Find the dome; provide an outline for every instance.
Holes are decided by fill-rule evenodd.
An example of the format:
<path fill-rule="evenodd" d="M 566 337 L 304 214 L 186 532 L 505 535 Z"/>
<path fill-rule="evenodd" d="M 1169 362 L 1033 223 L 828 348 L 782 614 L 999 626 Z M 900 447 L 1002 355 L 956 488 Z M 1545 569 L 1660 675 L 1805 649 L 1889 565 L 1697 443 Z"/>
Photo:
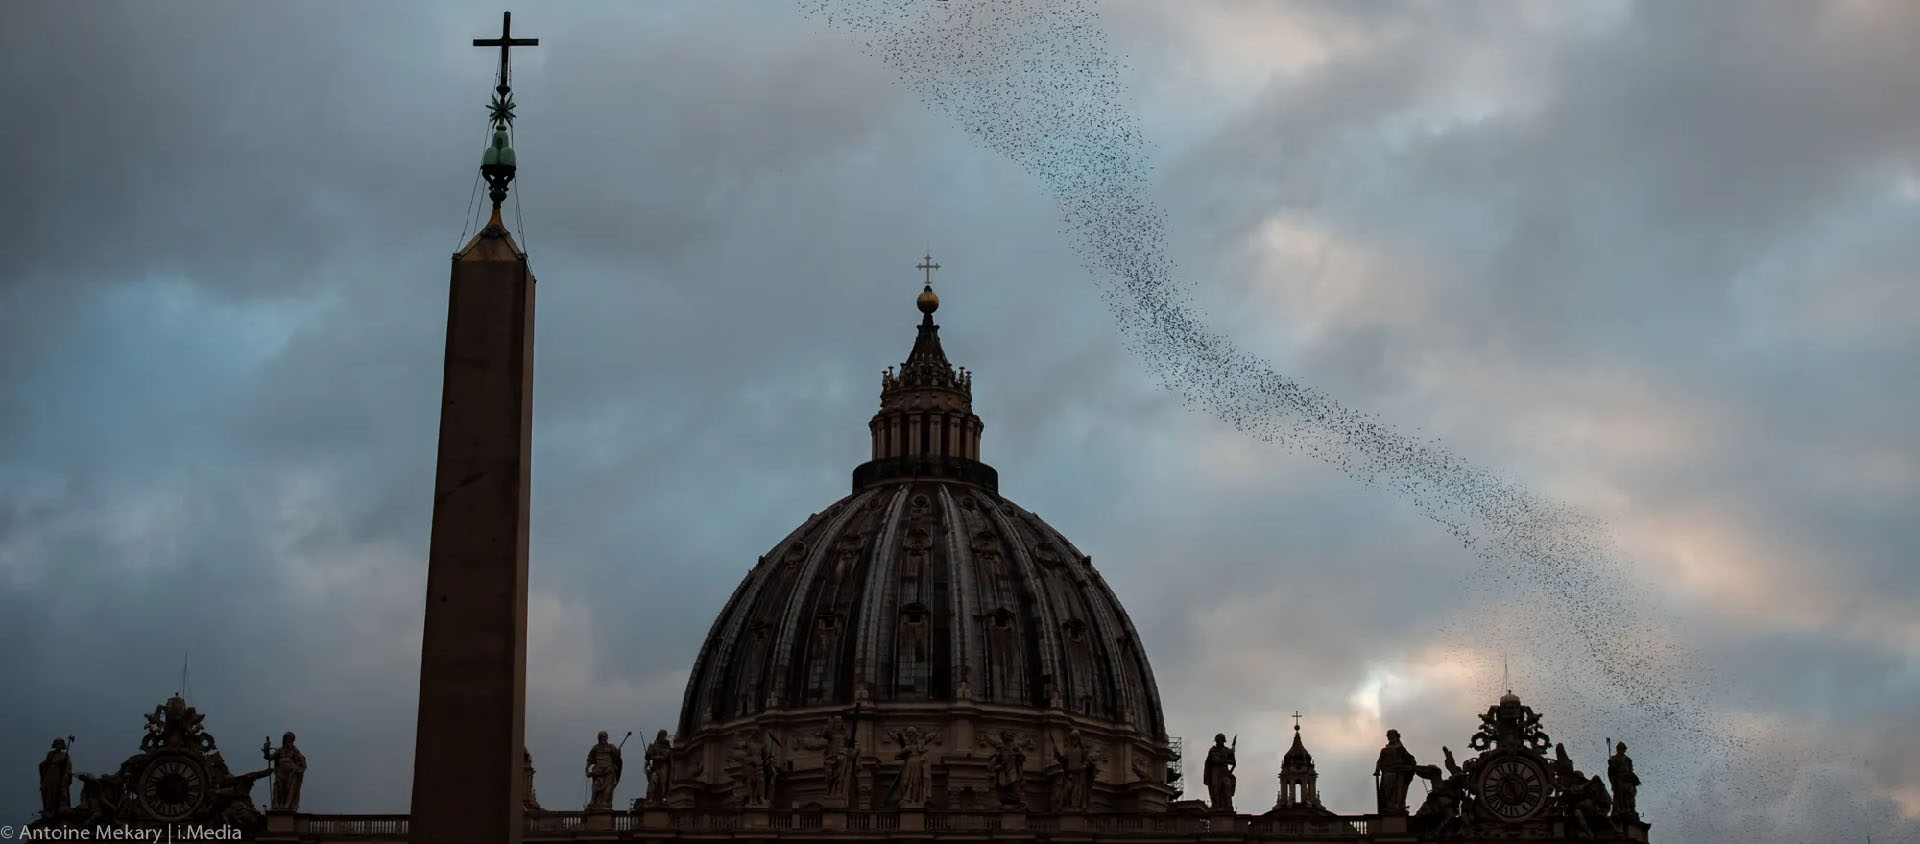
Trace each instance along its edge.
<path fill-rule="evenodd" d="M 1067 712 L 1131 728 L 1147 737 L 1164 737 L 1160 704 L 1144 652 L 1124 609 L 1084 555 L 1043 520 L 980 484 L 944 478 L 879 479 L 817 513 L 760 559 L 716 620 L 692 672 L 681 718 L 681 734 L 769 709 L 890 703 L 971 701 Z"/>
<path fill-rule="evenodd" d="M 942 738 L 934 802 L 971 799 L 973 773 L 985 778 L 987 746 L 1006 739 L 1026 743 L 1038 800 L 1045 800 L 1045 769 L 1073 732 L 1103 759 L 1087 808 L 1154 808 L 1175 792 L 1166 783 L 1167 746 L 1161 706 L 1147 657 L 1126 612 L 1087 556 L 1042 519 L 998 494 L 998 473 L 978 459 L 982 422 L 971 410 L 971 375 L 950 365 L 940 345 L 929 284 L 916 303 L 924 315 L 911 353 L 899 369 L 882 372 L 881 407 L 868 424 L 873 458 L 853 470 L 852 492 L 811 517 L 759 558 L 719 613 L 690 672 L 682 707 L 676 756 L 690 771 L 708 771 L 706 784 L 674 789 L 682 804 L 725 803 L 732 747 L 782 746 L 793 758 L 826 741 L 828 721 L 855 732 L 860 757 L 884 769 L 894 757 L 890 741 L 907 725 Z M 830 793 L 824 785 L 810 786 L 803 761 L 783 787 L 787 805 L 801 805 Z"/>

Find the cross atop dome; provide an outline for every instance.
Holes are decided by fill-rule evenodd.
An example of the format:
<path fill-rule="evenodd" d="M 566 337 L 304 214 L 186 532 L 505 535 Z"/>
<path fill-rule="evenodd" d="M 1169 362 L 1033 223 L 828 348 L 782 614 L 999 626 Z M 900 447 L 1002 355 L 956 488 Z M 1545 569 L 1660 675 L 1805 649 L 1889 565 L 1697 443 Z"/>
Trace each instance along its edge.
<path fill-rule="evenodd" d="M 931 325 L 931 316 L 938 308 L 940 303 L 939 298 L 931 289 L 931 273 L 941 268 L 939 264 L 933 263 L 929 252 L 915 268 L 925 273 L 923 290 L 917 299 L 917 306 L 924 315 L 923 325 Z"/>

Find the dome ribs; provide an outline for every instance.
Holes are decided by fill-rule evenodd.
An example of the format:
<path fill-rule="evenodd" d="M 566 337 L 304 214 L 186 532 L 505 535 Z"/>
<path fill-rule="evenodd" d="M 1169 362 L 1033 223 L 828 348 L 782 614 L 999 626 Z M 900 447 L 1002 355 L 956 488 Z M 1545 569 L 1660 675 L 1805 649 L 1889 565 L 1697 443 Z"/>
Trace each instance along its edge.
<path fill-rule="evenodd" d="M 1136 682 L 1126 684 L 1129 689 L 1138 690 L 1145 699 L 1138 701 L 1133 708 L 1134 723 L 1153 739 L 1165 739 L 1164 713 L 1157 691 L 1157 685 L 1142 642 L 1123 605 L 1109 585 L 1090 565 L 1090 559 L 1076 553 L 1076 559 L 1089 560 L 1085 567 L 1089 582 L 1106 597 L 1105 605 L 1112 608 L 1125 634 L 1129 663 L 1136 672 Z"/>
<path fill-rule="evenodd" d="M 782 541 L 768 557 L 763 557 L 745 579 L 746 592 L 737 603 L 731 604 L 716 625 L 717 639 L 710 639 L 703 650 L 713 650 L 713 666 L 703 692 L 701 705 L 695 716 L 702 721 L 731 719 L 740 709 L 736 700 L 742 663 L 737 654 L 745 639 L 745 630 L 754 616 L 772 574 L 779 569 L 778 560 L 797 542 L 810 532 L 817 519 L 809 519 Z"/>
<path fill-rule="evenodd" d="M 973 646 L 971 631 L 979 624 L 974 609 L 977 602 L 973 579 L 953 570 L 952 561 L 958 559 L 958 536 L 966 530 L 962 527 L 957 530 L 949 530 L 944 542 L 948 572 L 946 598 L 951 624 L 947 627 L 959 630 L 961 634 L 949 636 L 946 643 L 948 686 L 955 689 L 955 696 L 960 698 L 958 686 L 972 686 L 973 660 L 969 658 L 969 651 Z M 967 521 L 950 486 L 944 484 L 937 486 L 938 504 L 946 514 L 945 522 L 950 526 L 965 526 Z M 969 687 L 966 696 L 970 697 L 978 693 Z"/>
<path fill-rule="evenodd" d="M 710 685 L 704 682 L 707 673 L 719 662 L 721 645 L 726 639 L 720 633 L 730 622 L 739 603 L 755 582 L 751 576 L 738 584 L 726 604 L 711 626 L 706 639 L 696 658 L 683 699 L 677 732 L 679 740 L 689 737 L 700 721 L 696 716 L 705 710 L 704 692 Z"/>
<path fill-rule="evenodd" d="M 831 577 L 816 579 L 800 616 L 801 623 L 812 623 L 813 632 L 809 640 L 799 646 L 806 649 L 789 669 L 792 674 L 790 704 L 801 706 L 820 705 L 852 698 L 851 672 L 841 670 L 842 665 L 851 665 L 855 657 L 854 637 L 850 635 L 858 594 L 857 584 L 869 565 L 875 550 L 870 542 L 863 542 L 860 538 L 872 532 L 865 528 L 880 518 L 863 507 L 835 541 Z"/>
<path fill-rule="evenodd" d="M 997 528 L 1004 554 L 1008 551 L 1022 586 L 1023 619 L 1029 628 L 1027 638 L 1031 646 L 1027 649 L 1032 658 L 1030 664 L 1040 675 L 1032 686 L 1039 695 L 1035 705 L 1051 707 L 1055 696 L 1064 700 L 1069 691 L 1061 686 L 1068 682 L 1061 667 L 1062 652 L 1058 638 L 1058 614 L 1034 571 L 1032 564 L 1006 511 L 1011 508 L 1003 501 L 1001 506 L 994 508 L 987 520 Z"/>
<path fill-rule="evenodd" d="M 813 540 L 797 573 L 790 571 L 780 573 L 794 578 L 794 584 L 784 590 L 784 601 L 779 608 L 778 637 L 771 646 L 772 663 L 766 673 L 766 682 L 772 686 L 762 691 L 770 706 L 791 706 L 805 693 L 803 672 L 809 656 L 822 646 L 820 639 L 830 633 L 838 634 L 845 628 L 836 624 L 831 631 L 823 628 L 817 603 L 819 591 L 835 580 L 818 576 L 824 562 L 832 558 L 836 567 L 841 550 L 836 539 L 847 535 L 846 525 L 862 516 L 861 508 L 837 504 L 823 513 L 824 529 L 809 536 Z M 829 642 L 821 655 L 831 657 L 832 649 Z"/>
<path fill-rule="evenodd" d="M 876 650 L 884 629 L 881 607 L 890 605 L 891 590 L 883 587 L 892 569 L 890 562 L 896 556 L 890 552 L 883 556 L 878 553 L 880 549 L 894 549 L 901 540 L 900 526 L 904 517 L 912 490 L 910 485 L 901 485 L 892 491 L 892 500 L 885 510 L 874 539 L 875 557 L 865 572 L 864 585 L 858 596 L 856 607 L 857 631 L 856 660 L 852 674 L 853 699 L 858 701 L 862 687 L 870 694 L 882 688 L 875 673 L 881 659 Z"/>
<path fill-rule="evenodd" d="M 736 589 L 696 661 L 683 702 L 682 734 L 767 710 L 849 705 L 862 697 L 877 705 L 931 703 L 960 698 L 963 684 L 974 703 L 1040 709 L 1059 707 L 1075 717 L 1122 727 L 1148 740 L 1164 739 L 1163 716 L 1149 665 L 1131 621 L 1110 588 L 1074 546 L 1039 518 L 983 487 L 942 476 L 871 483 L 815 516 L 772 550 Z"/>

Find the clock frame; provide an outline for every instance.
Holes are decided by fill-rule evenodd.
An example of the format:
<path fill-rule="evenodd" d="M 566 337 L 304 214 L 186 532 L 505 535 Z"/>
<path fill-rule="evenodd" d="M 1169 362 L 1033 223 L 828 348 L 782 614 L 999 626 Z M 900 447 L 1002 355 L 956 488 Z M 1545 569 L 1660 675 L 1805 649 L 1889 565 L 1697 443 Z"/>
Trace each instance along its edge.
<path fill-rule="evenodd" d="M 1524 753 L 1498 753 L 1481 761 L 1475 789 L 1482 812 L 1495 819 L 1509 823 L 1526 821 L 1540 814 L 1547 805 L 1552 788 L 1548 770 L 1543 763 Z"/>

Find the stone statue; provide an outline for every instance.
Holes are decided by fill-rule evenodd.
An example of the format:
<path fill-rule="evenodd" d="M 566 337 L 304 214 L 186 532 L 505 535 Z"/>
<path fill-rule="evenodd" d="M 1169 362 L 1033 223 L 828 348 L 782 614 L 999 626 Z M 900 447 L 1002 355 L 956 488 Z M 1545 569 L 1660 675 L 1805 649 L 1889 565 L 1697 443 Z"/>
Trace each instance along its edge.
<path fill-rule="evenodd" d="M 762 805 L 770 805 L 774 798 L 779 773 L 780 745 L 776 736 L 769 732 L 757 744 L 757 751 L 754 757 L 754 771 L 757 776 Z"/>
<path fill-rule="evenodd" d="M 664 805 L 671 787 L 672 769 L 672 745 L 667 731 L 663 729 L 657 732 L 655 740 L 645 749 L 644 762 L 646 766 L 647 784 L 646 802 L 651 805 Z"/>
<path fill-rule="evenodd" d="M 1203 780 L 1208 789 L 1211 809 L 1215 812 L 1233 812 L 1232 800 L 1237 784 L 1237 778 L 1234 770 L 1237 766 L 1237 735 L 1230 746 L 1224 734 L 1216 734 L 1214 745 L 1209 750 L 1203 769 Z"/>
<path fill-rule="evenodd" d="M 1463 769 L 1455 760 L 1450 748 L 1443 747 L 1445 776 L 1439 766 L 1419 765 L 1415 767 L 1415 774 L 1431 783 L 1430 793 L 1414 816 L 1426 838 L 1438 841 L 1449 841 L 1460 832 L 1465 821 L 1461 811 L 1470 801 L 1470 769 Z"/>
<path fill-rule="evenodd" d="M 1070 730 L 1062 749 L 1055 751 L 1055 758 L 1062 770 L 1058 784 L 1056 801 L 1060 810 L 1069 811 L 1084 811 L 1088 808 L 1092 783 L 1097 772 L 1097 762 L 1079 730 Z"/>
<path fill-rule="evenodd" d="M 1023 803 L 1021 791 L 1024 765 L 1026 757 L 1019 738 L 1010 730 L 1002 730 L 998 741 L 989 736 L 987 740 L 993 751 L 989 761 L 989 769 L 1002 806 L 1017 806 Z"/>
<path fill-rule="evenodd" d="M 929 745 L 938 742 L 937 730 L 922 734 L 917 727 L 909 726 L 903 732 L 890 734 L 890 738 L 900 747 L 895 757 L 901 761 L 901 768 L 883 801 L 885 805 L 912 808 L 924 807 L 931 789 Z"/>
<path fill-rule="evenodd" d="M 1636 802 L 1637 788 L 1640 782 L 1633 770 L 1632 760 L 1626 753 L 1626 746 L 1623 741 L 1615 745 L 1616 754 L 1608 759 L 1608 779 L 1612 789 L 1612 816 L 1619 818 L 1638 819 Z"/>
<path fill-rule="evenodd" d="M 623 760 L 621 748 L 610 743 L 606 731 L 600 731 L 597 737 L 597 743 L 589 752 L 586 762 L 585 774 L 591 781 L 591 794 L 586 810 L 611 810 L 614 792 L 623 773 Z"/>
<path fill-rule="evenodd" d="M 735 786 L 734 793 L 742 806 L 755 807 L 765 805 L 764 780 L 757 769 L 757 762 L 760 752 L 757 741 L 749 737 L 740 737 L 729 752 L 729 766 Z"/>
<path fill-rule="evenodd" d="M 1397 730 L 1388 730 L 1386 734 L 1387 743 L 1380 752 L 1376 765 L 1375 774 L 1378 779 L 1377 812 L 1384 816 L 1403 816 L 1407 815 L 1406 797 L 1417 763 L 1413 756 L 1402 744 Z"/>
<path fill-rule="evenodd" d="M 1550 768 L 1555 787 L 1563 793 L 1573 792 L 1584 784 L 1585 776 L 1575 769 L 1563 742 L 1554 744 L 1555 757 Z"/>
<path fill-rule="evenodd" d="M 169 747 L 189 748 L 205 753 L 216 750 L 214 738 L 203 730 L 204 715 L 185 703 L 184 698 L 175 694 L 146 717 L 146 734 L 141 739 L 140 750 L 146 751 Z"/>
<path fill-rule="evenodd" d="M 1593 834 L 1590 819 L 1611 830 L 1612 824 L 1608 818 L 1611 808 L 1611 800 L 1598 774 L 1590 777 L 1576 769 L 1563 744 L 1554 744 L 1555 758 L 1551 766 L 1552 781 L 1556 789 L 1556 807 L 1559 812 L 1568 817 L 1590 838 Z"/>
<path fill-rule="evenodd" d="M 778 742 L 770 732 L 761 735 L 739 738 L 730 753 L 730 765 L 736 788 L 735 794 L 746 808 L 765 808 L 771 805 L 779 771 Z"/>
<path fill-rule="evenodd" d="M 852 790 L 857 754 L 856 739 L 839 715 L 830 716 L 826 726 L 819 736 L 825 791 L 825 796 L 837 800 L 847 798 Z"/>
<path fill-rule="evenodd" d="M 57 738 L 52 741 L 51 748 L 44 760 L 39 764 L 40 792 L 42 803 L 42 818 L 50 819 L 70 808 L 71 786 L 74 776 L 66 739 Z"/>
<path fill-rule="evenodd" d="M 523 762 L 522 773 L 524 786 L 523 791 L 523 812 L 535 812 L 544 811 L 538 803 L 534 781 L 536 773 L 530 751 L 523 746 Z"/>
<path fill-rule="evenodd" d="M 297 812 L 307 763 L 303 753 L 295 745 L 295 733 L 285 732 L 280 748 L 273 748 L 270 739 L 263 740 L 262 751 L 263 757 L 269 764 L 272 777 L 270 800 L 270 811 L 281 812 Z"/>
<path fill-rule="evenodd" d="M 118 773 L 96 776 L 85 774 L 77 775 L 82 784 L 80 806 L 83 824 L 110 822 L 116 819 L 128 788 Z"/>
<path fill-rule="evenodd" d="M 1612 801 L 1600 776 L 1596 774 L 1586 780 L 1572 807 L 1576 819 L 1583 830 L 1590 836 L 1594 833 L 1588 819 L 1610 833 L 1618 834 L 1618 829 L 1611 819 Z"/>

